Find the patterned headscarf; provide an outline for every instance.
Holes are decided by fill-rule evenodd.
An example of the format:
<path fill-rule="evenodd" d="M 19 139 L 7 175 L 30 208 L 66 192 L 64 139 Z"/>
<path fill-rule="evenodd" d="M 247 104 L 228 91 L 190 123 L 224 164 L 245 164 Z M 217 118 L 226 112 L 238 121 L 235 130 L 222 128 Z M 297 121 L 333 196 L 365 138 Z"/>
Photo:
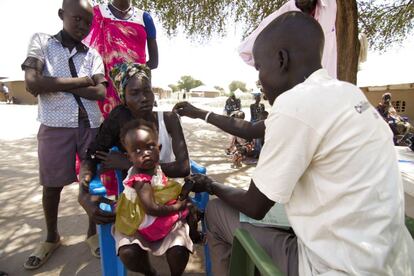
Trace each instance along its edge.
<path fill-rule="evenodd" d="M 127 62 L 129 63 L 122 63 L 115 65 L 113 69 L 111 70 L 109 74 L 113 82 L 114 86 L 117 91 L 119 97 L 123 102 L 125 99 L 125 88 L 127 84 L 132 77 L 136 75 L 139 79 L 146 78 L 151 83 L 151 73 L 150 69 L 146 65 L 142 64 Z"/>

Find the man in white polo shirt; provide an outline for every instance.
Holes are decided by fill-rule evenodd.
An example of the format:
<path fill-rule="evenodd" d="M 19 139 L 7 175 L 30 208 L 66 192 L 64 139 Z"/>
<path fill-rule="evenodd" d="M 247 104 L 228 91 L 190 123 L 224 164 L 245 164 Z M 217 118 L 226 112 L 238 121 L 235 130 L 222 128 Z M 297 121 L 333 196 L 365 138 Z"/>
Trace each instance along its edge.
<path fill-rule="evenodd" d="M 226 275 L 228 269 L 234 230 L 240 227 L 246 229 L 264 248 L 285 275 L 414 275 L 414 243 L 404 224 L 404 208 L 403 189 L 390 129 L 361 91 L 355 85 L 333 79 L 321 66 L 324 38 L 322 28 L 312 17 L 299 12 L 289 12 L 278 17 L 261 32 L 254 45 L 253 51 L 256 68 L 265 93 L 272 107 L 269 117 L 265 122 L 265 143 L 248 190 L 233 188 L 216 182 L 207 176 L 199 175 L 192 176 L 195 192 L 206 191 L 219 197 L 208 204 L 206 218 L 214 275 Z M 285 204 L 286 212 L 293 231 L 289 231 L 243 223 L 239 219 L 239 212 L 256 219 L 262 218 L 275 203 Z"/>

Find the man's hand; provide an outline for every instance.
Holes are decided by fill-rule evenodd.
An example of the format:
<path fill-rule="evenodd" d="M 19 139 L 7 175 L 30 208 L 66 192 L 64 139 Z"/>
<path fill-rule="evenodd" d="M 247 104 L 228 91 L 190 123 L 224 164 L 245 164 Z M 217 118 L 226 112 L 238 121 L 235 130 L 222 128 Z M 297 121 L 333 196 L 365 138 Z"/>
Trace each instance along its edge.
<path fill-rule="evenodd" d="M 115 212 L 107 212 L 100 209 L 99 206 L 100 203 L 114 204 L 115 203 L 106 198 L 99 196 L 95 196 L 91 195 L 87 192 L 80 186 L 80 190 L 78 200 L 80 204 L 84 209 L 93 222 L 97 224 L 104 224 L 113 223 L 115 220 Z"/>
<path fill-rule="evenodd" d="M 102 168 L 105 172 L 105 170 L 114 169 L 118 169 L 125 170 L 130 168 L 131 167 L 131 163 L 128 159 L 126 155 L 124 153 L 116 152 L 112 152 L 106 153 L 108 152 L 96 151 L 96 156 L 101 160 Z"/>
<path fill-rule="evenodd" d="M 198 193 L 201 192 L 207 192 L 211 194 L 212 194 L 212 184 L 214 181 L 213 179 L 205 175 L 201 174 L 195 174 L 188 177 L 186 179 L 186 183 L 188 186 L 187 182 L 192 183 L 191 191 Z M 186 189 L 190 189 L 187 185 Z"/>
<path fill-rule="evenodd" d="M 204 118 L 207 113 L 207 111 L 200 109 L 195 107 L 189 103 L 185 101 L 184 102 L 180 102 L 176 104 L 173 108 L 173 111 L 181 116 L 185 116 L 196 119 L 198 118 L 200 119 L 204 119 Z"/>

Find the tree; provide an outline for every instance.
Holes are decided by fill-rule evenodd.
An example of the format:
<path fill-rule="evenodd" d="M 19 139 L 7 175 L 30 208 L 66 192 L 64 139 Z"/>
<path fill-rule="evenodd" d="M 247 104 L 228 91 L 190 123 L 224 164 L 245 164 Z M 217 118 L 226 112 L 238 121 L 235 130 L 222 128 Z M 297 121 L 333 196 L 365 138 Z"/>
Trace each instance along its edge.
<path fill-rule="evenodd" d="M 414 0 L 384 0 L 380 1 L 364 0 L 337 0 L 338 11 L 337 18 L 338 62 L 338 78 L 356 83 L 356 77 L 359 49 L 358 32 L 363 31 L 367 36 L 371 46 L 375 49 L 382 50 L 393 43 L 401 42 L 413 28 L 414 16 Z M 229 0 L 207 0 L 203 1 L 195 0 L 182 0 L 178 6 L 175 0 L 160 0 L 156 1 L 148 0 L 133 0 L 135 4 L 156 14 L 161 19 L 162 25 L 169 35 L 175 34 L 178 29 L 183 30 L 191 38 L 209 38 L 214 34 L 225 35 L 226 25 L 232 20 L 239 26 L 243 26 L 246 35 L 258 25 L 261 20 L 284 4 L 288 0 L 258 0 L 254 1 L 248 0 L 233 1 Z"/>
<path fill-rule="evenodd" d="M 182 76 L 178 82 L 178 83 L 177 87 L 181 90 L 182 89 L 188 92 L 193 88 L 195 88 L 204 84 L 199 80 L 195 79 L 191 76 L 185 75 L 187 76 Z"/>
<path fill-rule="evenodd" d="M 215 89 L 223 93 L 224 92 L 225 92 L 224 88 L 223 88 L 220 86 L 214 86 Z"/>
<path fill-rule="evenodd" d="M 239 89 L 244 92 L 248 91 L 247 90 L 246 85 L 247 84 L 241 81 L 233 81 L 229 84 L 229 88 L 230 92 L 233 92 L 237 90 L 238 89 Z"/>
<path fill-rule="evenodd" d="M 173 91 L 171 92 L 176 92 L 180 90 L 178 86 L 179 85 L 173 84 L 169 84 L 168 87 Z"/>

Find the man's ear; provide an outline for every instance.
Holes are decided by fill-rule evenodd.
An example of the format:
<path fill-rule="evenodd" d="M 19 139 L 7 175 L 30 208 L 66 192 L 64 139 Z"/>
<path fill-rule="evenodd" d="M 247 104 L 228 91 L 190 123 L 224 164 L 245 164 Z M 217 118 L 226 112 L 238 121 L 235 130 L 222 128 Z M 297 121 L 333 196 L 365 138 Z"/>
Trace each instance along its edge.
<path fill-rule="evenodd" d="M 162 144 L 158 144 L 158 148 L 160 152 L 162 148 Z"/>
<path fill-rule="evenodd" d="M 288 52 L 284 49 L 280 49 L 278 53 L 279 68 L 280 68 L 282 72 L 287 71 L 289 64 L 289 57 Z"/>
<path fill-rule="evenodd" d="M 58 11 L 58 15 L 61 20 L 63 20 L 63 13 L 64 13 L 63 9 L 59 9 Z"/>

